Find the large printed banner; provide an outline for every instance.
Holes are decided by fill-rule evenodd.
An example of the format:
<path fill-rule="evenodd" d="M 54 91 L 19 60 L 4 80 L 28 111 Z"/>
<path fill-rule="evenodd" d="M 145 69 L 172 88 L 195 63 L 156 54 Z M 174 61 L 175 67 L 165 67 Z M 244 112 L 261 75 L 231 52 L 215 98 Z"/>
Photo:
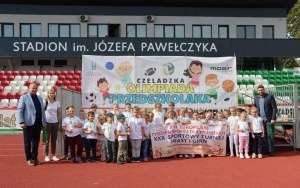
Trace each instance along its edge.
<path fill-rule="evenodd" d="M 177 154 L 206 154 L 220 156 L 226 156 L 226 126 L 218 126 L 196 125 L 191 124 L 187 125 L 176 124 L 171 126 L 155 126 L 151 131 L 151 136 L 153 155 L 154 158 L 158 158 L 171 156 Z"/>
<path fill-rule="evenodd" d="M 92 102 L 101 107 L 111 107 L 113 103 L 124 104 L 128 103 L 142 107 L 154 107 L 154 103 L 161 103 L 165 108 L 170 101 L 175 103 L 177 107 L 223 107 L 236 106 L 236 92 L 237 88 L 236 79 L 236 57 L 230 57 L 211 58 L 201 57 L 163 56 L 94 56 L 84 55 L 82 59 L 82 98 L 83 108 L 88 108 Z"/>
<path fill-rule="evenodd" d="M 2 109 L 4 110 L 0 110 L 0 131 L 1 129 L 12 128 L 20 128 L 18 123 L 16 115 L 17 111 L 18 110 L 6 110 Z"/>

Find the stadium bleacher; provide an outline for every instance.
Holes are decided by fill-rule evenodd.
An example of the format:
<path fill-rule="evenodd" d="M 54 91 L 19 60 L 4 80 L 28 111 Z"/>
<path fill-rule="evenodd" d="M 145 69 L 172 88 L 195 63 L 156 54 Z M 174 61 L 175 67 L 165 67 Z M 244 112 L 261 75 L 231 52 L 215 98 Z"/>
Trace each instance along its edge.
<path fill-rule="evenodd" d="M 27 92 L 28 88 L 31 83 L 38 83 L 38 94 L 43 97 L 47 97 L 47 91 L 52 88 L 57 89 L 57 87 L 62 87 L 71 90 L 81 92 L 81 71 L 67 71 L 0 71 L 0 107 L 16 107 L 21 95 Z M 258 95 L 257 86 L 261 84 L 266 88 L 273 92 L 278 92 L 274 86 L 292 84 L 300 84 L 300 75 L 294 75 L 292 71 L 255 70 L 238 70 L 237 73 L 238 95 L 238 104 L 253 104 L 253 97 Z M 281 100 L 288 101 L 292 100 L 283 95 Z"/>
<path fill-rule="evenodd" d="M 267 88 L 269 93 L 273 94 L 283 92 L 279 90 L 274 86 L 293 84 L 300 84 L 300 76 L 298 75 L 294 75 L 293 71 L 289 70 L 285 70 L 281 71 L 277 70 L 276 71 L 270 70 L 238 70 L 237 73 L 238 95 L 238 103 L 241 104 L 253 104 L 253 97 L 257 95 L 258 95 L 257 88 L 258 85 L 262 85 L 266 88 Z M 288 96 L 283 96 L 278 99 L 277 103 L 279 104 L 283 101 L 288 102 L 292 101 L 291 100 Z"/>
<path fill-rule="evenodd" d="M 28 88 L 31 83 L 38 83 L 38 94 L 44 98 L 47 96 L 47 91 L 52 88 L 57 90 L 57 87 L 62 87 L 67 89 L 76 91 L 81 92 L 81 71 L 77 70 L 78 71 L 0 71 L 0 107 L 3 108 L 12 107 L 12 108 L 16 107 L 21 96 L 28 91 Z"/>

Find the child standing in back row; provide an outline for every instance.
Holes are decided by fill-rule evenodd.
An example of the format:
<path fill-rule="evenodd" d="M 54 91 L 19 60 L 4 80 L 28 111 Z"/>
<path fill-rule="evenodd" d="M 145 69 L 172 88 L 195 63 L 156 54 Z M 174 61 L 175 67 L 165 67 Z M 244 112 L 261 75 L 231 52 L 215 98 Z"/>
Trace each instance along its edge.
<path fill-rule="evenodd" d="M 235 152 L 237 157 L 239 157 L 238 151 L 238 141 L 237 126 L 237 122 L 239 119 L 239 118 L 236 114 L 236 108 L 234 107 L 230 107 L 230 114 L 231 114 L 227 121 L 227 126 L 228 126 L 227 130 L 229 137 L 230 153 L 230 157 L 234 157 L 234 154 L 233 145 L 235 145 Z"/>
<path fill-rule="evenodd" d="M 153 125 L 151 121 L 150 123 L 150 118 L 149 114 L 143 114 L 144 122 L 144 126 L 142 128 L 143 133 L 142 150 L 142 156 L 145 162 L 147 162 L 151 159 L 150 156 L 150 146 L 151 144 L 150 133 L 152 125 Z"/>

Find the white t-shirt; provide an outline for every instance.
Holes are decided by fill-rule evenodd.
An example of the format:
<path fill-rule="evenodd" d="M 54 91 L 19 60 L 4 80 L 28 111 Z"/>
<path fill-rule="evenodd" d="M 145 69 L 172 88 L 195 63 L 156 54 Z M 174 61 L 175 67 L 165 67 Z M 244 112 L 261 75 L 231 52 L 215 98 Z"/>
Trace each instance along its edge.
<path fill-rule="evenodd" d="M 200 125 L 201 121 L 200 120 L 192 119 L 190 120 L 191 124 L 196 125 Z"/>
<path fill-rule="evenodd" d="M 74 137 L 80 134 L 81 132 L 81 128 L 73 127 L 73 124 L 81 124 L 81 120 L 76 116 L 72 117 L 68 117 L 64 118 L 62 123 L 62 127 L 66 127 L 68 130 L 72 130 L 72 132 L 70 133 L 65 131 L 65 134 L 69 137 Z"/>
<path fill-rule="evenodd" d="M 130 118 L 128 122 L 128 126 L 130 127 L 130 138 L 133 139 L 142 139 L 142 128 L 144 125 L 144 120 L 141 118 L 137 118 L 131 117 L 133 118 Z"/>
<path fill-rule="evenodd" d="M 145 135 L 149 138 L 150 138 L 151 129 L 154 124 L 151 122 L 147 122 L 149 123 L 144 123 L 144 127 L 143 125 Z"/>
<path fill-rule="evenodd" d="M 88 121 L 88 123 L 87 121 L 84 125 L 84 129 L 88 131 L 90 131 L 91 129 L 92 133 L 86 133 L 86 138 L 89 139 L 97 139 L 98 135 L 97 134 L 97 125 L 93 122 Z"/>
<path fill-rule="evenodd" d="M 226 121 L 228 120 L 224 119 L 221 119 L 223 120 L 217 120 L 215 121 L 215 125 L 220 126 L 226 125 Z"/>
<path fill-rule="evenodd" d="M 243 132 L 239 132 L 239 136 L 249 136 L 249 122 L 247 121 L 243 121 L 239 120 L 237 123 L 237 124 L 239 127 L 239 129 L 243 129 L 245 131 Z"/>
<path fill-rule="evenodd" d="M 247 114 L 246 120 L 249 122 L 251 122 L 252 116 L 252 115 Z"/>
<path fill-rule="evenodd" d="M 118 122 L 117 127 L 117 131 L 120 131 L 122 133 L 127 133 L 127 129 L 126 125 L 120 122 Z M 128 140 L 127 139 L 127 135 L 123 136 L 118 135 L 120 136 L 118 136 L 118 141 Z"/>
<path fill-rule="evenodd" d="M 106 122 L 106 124 L 105 122 L 102 126 L 102 130 L 104 130 L 104 134 L 105 138 L 113 142 L 115 142 L 115 136 L 114 132 L 116 129 L 116 125 L 114 123 L 110 123 L 112 124 Z"/>
<path fill-rule="evenodd" d="M 232 134 L 236 134 L 237 125 L 238 119 L 239 121 L 239 116 L 229 116 L 227 121 L 229 124 L 230 133 Z"/>
<path fill-rule="evenodd" d="M 164 111 L 160 112 L 157 112 L 154 108 L 153 113 L 154 114 L 153 121 L 154 121 L 156 125 L 160 125 L 164 124 L 165 111 L 164 113 Z"/>
<path fill-rule="evenodd" d="M 133 116 L 132 112 L 128 112 L 124 111 L 123 114 L 126 118 L 127 121 L 129 121 L 129 119 L 133 117 Z"/>
<path fill-rule="evenodd" d="M 167 120 L 166 118 L 165 124 L 173 124 L 177 123 L 177 120 L 176 119 L 172 119 L 168 118 Z"/>
<path fill-rule="evenodd" d="M 52 103 L 48 101 L 48 103 L 47 108 L 45 112 L 46 118 L 46 122 L 51 123 L 57 123 L 59 121 L 57 116 L 58 108 L 62 107 L 61 106 L 59 102 L 57 101 L 55 101 Z M 46 102 L 45 100 L 45 104 L 46 106 Z"/>
<path fill-rule="evenodd" d="M 212 120 L 201 119 L 201 121 L 204 125 L 213 126 L 215 125 L 215 122 Z"/>
<path fill-rule="evenodd" d="M 253 133 L 262 133 L 262 131 L 261 122 L 264 120 L 260 117 L 255 117 L 257 118 L 252 117 L 250 123 L 251 121 L 252 125 Z"/>
<path fill-rule="evenodd" d="M 188 118 L 184 116 L 178 116 L 177 119 L 178 122 L 183 123 L 187 122 L 188 120 Z"/>

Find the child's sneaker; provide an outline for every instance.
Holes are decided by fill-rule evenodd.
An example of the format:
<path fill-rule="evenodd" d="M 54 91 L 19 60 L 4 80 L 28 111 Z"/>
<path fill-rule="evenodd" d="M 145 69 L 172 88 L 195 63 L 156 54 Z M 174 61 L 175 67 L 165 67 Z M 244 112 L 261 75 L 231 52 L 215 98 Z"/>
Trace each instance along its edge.
<path fill-rule="evenodd" d="M 236 157 L 240 157 L 239 153 L 238 155 L 237 153 Z M 242 153 L 241 155 L 243 155 Z"/>
<path fill-rule="evenodd" d="M 117 160 L 117 164 L 123 164 L 125 163 L 119 160 Z"/>
<path fill-rule="evenodd" d="M 190 157 L 186 154 L 183 156 L 186 158 Z"/>
<path fill-rule="evenodd" d="M 76 162 L 75 158 L 71 158 L 70 161 L 70 163 L 75 163 Z"/>
<path fill-rule="evenodd" d="M 181 158 L 184 156 L 181 154 L 178 156 Z"/>
<path fill-rule="evenodd" d="M 83 161 L 81 157 L 76 157 L 76 161 L 78 161 L 80 163 L 84 162 Z"/>
<path fill-rule="evenodd" d="M 149 161 L 148 158 L 144 158 L 144 162 L 148 162 Z"/>
<path fill-rule="evenodd" d="M 256 158 L 256 154 L 254 152 L 252 155 L 252 158 Z"/>
<path fill-rule="evenodd" d="M 213 155 L 209 154 L 208 153 L 208 157 L 211 157 Z"/>
<path fill-rule="evenodd" d="M 232 155 L 231 153 L 230 157 L 234 157 L 233 153 Z"/>
<path fill-rule="evenodd" d="M 69 158 L 68 155 L 64 155 L 64 158 L 67 160 L 71 159 Z"/>
<path fill-rule="evenodd" d="M 138 163 L 142 162 L 141 161 L 139 157 L 137 158 L 136 159 L 137 164 Z"/>
<path fill-rule="evenodd" d="M 258 158 L 261 159 L 262 159 L 262 154 L 258 154 Z"/>
<path fill-rule="evenodd" d="M 51 160 L 49 156 L 46 156 L 45 158 L 45 162 L 49 162 Z"/>
<path fill-rule="evenodd" d="M 250 156 L 247 154 L 245 154 L 245 158 L 248 159 L 250 159 Z"/>
<path fill-rule="evenodd" d="M 127 164 L 128 163 L 131 163 L 131 160 L 129 158 L 125 160 Z"/>
<path fill-rule="evenodd" d="M 94 158 L 93 157 L 92 162 L 98 162 L 100 161 L 96 158 Z"/>
<path fill-rule="evenodd" d="M 242 154 L 239 155 L 240 159 L 244 159 L 244 155 Z"/>
<path fill-rule="evenodd" d="M 54 161 L 59 161 L 61 159 L 59 159 L 55 156 L 53 156 L 52 159 Z"/>
<path fill-rule="evenodd" d="M 133 163 L 137 162 L 137 160 L 134 156 L 131 160 L 132 164 Z"/>
<path fill-rule="evenodd" d="M 204 154 L 201 154 L 201 157 L 204 158 Z"/>
<path fill-rule="evenodd" d="M 90 159 L 86 159 L 86 163 L 91 163 L 91 160 Z"/>

